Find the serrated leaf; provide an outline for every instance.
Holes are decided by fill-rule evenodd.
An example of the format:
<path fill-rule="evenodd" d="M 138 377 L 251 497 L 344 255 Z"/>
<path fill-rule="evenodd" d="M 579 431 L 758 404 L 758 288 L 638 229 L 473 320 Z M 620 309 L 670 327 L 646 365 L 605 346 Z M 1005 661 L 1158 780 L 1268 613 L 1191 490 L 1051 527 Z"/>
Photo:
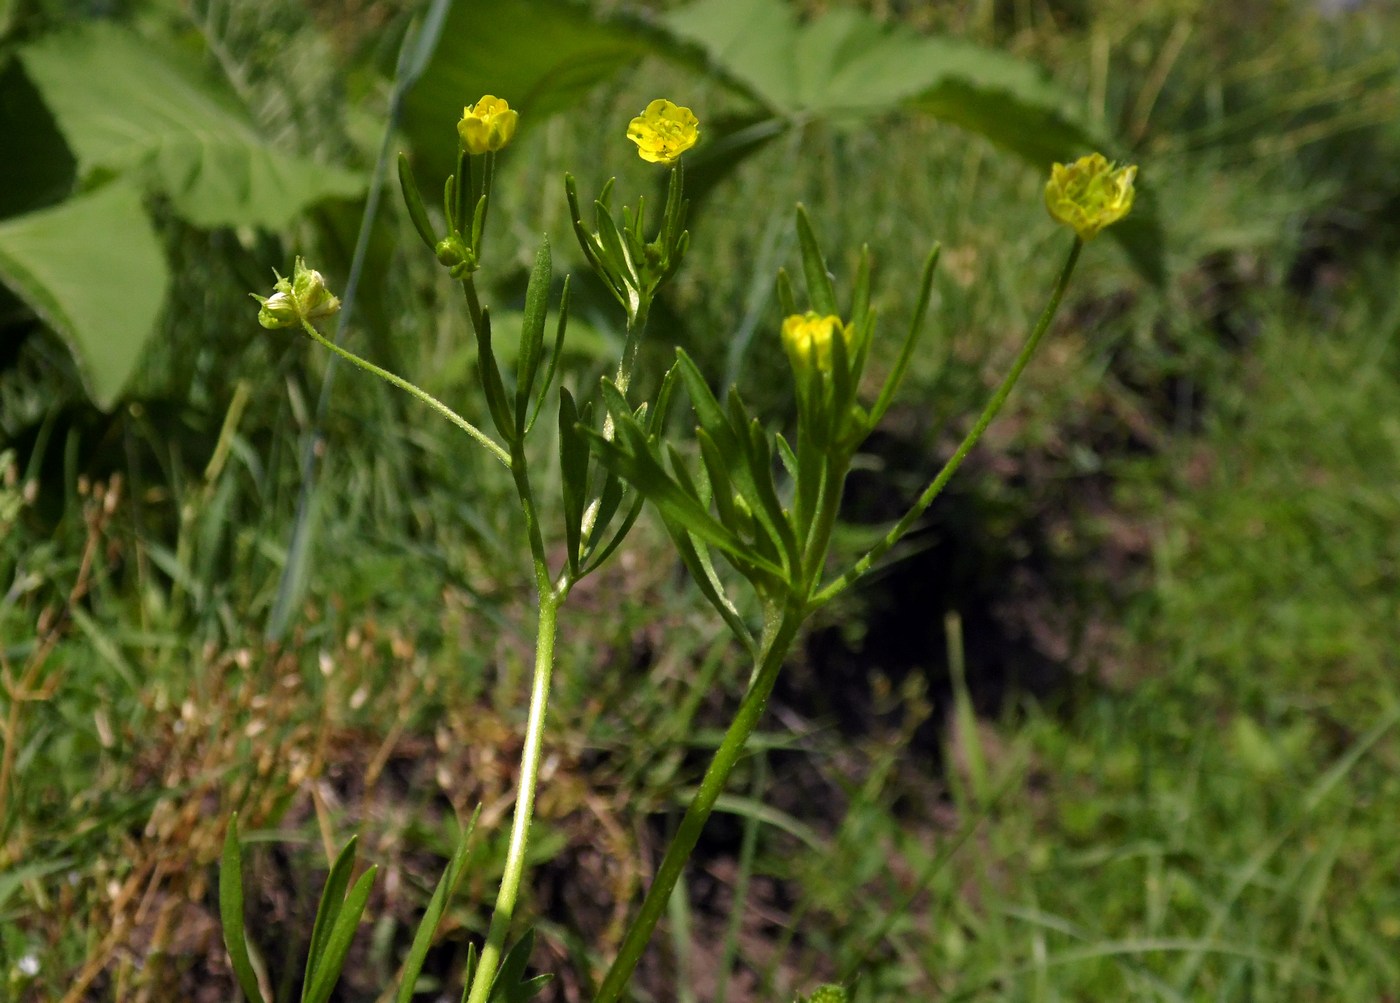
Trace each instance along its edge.
<path fill-rule="evenodd" d="M 255 225 L 276 229 L 284 226 L 311 205 L 329 197 L 352 197 L 363 193 L 367 180 L 360 174 L 284 152 L 267 142 L 227 88 L 178 61 L 172 51 L 152 46 L 135 33 L 109 22 L 91 21 L 71 30 L 49 34 L 20 51 L 19 57 L 76 156 L 80 174 L 88 178 L 100 172 L 136 175 L 146 187 L 169 197 L 179 215 L 196 226 Z"/>
<path fill-rule="evenodd" d="M 0 222 L 0 279 L 67 343 L 76 358 L 89 395 L 99 407 L 110 411 L 129 380 L 155 328 L 170 276 L 162 250 L 137 190 L 128 184 L 114 183 L 54 207 Z"/>

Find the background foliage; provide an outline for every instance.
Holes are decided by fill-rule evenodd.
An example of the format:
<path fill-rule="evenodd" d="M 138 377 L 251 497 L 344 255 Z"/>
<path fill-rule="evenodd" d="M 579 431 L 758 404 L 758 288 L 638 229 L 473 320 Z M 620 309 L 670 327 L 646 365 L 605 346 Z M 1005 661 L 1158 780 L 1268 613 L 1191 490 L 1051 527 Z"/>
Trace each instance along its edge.
<path fill-rule="evenodd" d="M 454 26 L 403 109 L 402 134 L 429 189 L 460 104 L 489 89 L 526 109 L 498 185 L 493 301 L 519 304 L 539 231 L 572 272 L 560 174 L 637 193 L 651 183 L 620 137 L 626 120 L 659 92 L 694 105 L 706 130 L 691 257 L 653 321 L 653 362 L 679 345 L 779 424 L 790 414 L 770 276 L 793 261 L 791 203 L 807 203 L 829 247 L 873 246 L 883 316 L 902 317 L 927 243 L 944 242 L 934 340 L 864 460 L 842 533 L 855 551 L 943 457 L 1023 332 L 1056 263 L 1038 192 L 1047 137 L 1100 140 L 1139 163 L 1160 209 L 1161 233 L 1093 245 L 1063 320 L 999 425 L 896 563 L 815 627 L 641 977 L 641 999 L 790 999 L 822 980 L 855 978 L 856 999 L 1376 1000 L 1400 981 L 1400 892 L 1396 892 L 1397 477 L 1400 473 L 1396 193 L 1397 12 L 1377 2 L 1331 16 L 1296 3 L 698 4 L 586 9 L 512 0 L 473 33 Z M 232 991 L 210 879 L 231 810 L 243 819 L 250 914 L 267 917 L 254 945 L 274 974 L 299 967 L 317 889 L 349 831 L 381 873 L 339 998 L 372 999 L 388 984 L 465 819 L 482 803 L 481 846 L 425 972 L 454 984 L 500 866 L 529 649 L 507 489 L 470 446 L 385 388 L 340 373 L 321 412 L 325 355 L 255 328 L 251 300 L 300 251 L 343 288 L 411 11 L 398 4 L 117 4 L 103 16 L 44 1 L 0 9 L 0 116 L 24 153 L 0 158 L 0 571 L 0 723 L 0 991 L 20 999 L 227 999 Z M 740 661 L 667 553 L 660 528 L 647 523 L 563 622 L 550 774 L 542 780 L 535 967 L 559 972 L 552 999 L 582 997 L 742 685 Z M 479 420 L 470 338 L 451 291 L 388 198 L 374 224 L 349 339 Z M 263 639 L 283 582 L 308 441 L 322 442 L 305 589 L 279 644 Z M 572 390 L 591 388 L 620 334 L 603 292 L 581 288 L 565 360 Z M 771 25 L 727 39 L 739 13 Z"/>

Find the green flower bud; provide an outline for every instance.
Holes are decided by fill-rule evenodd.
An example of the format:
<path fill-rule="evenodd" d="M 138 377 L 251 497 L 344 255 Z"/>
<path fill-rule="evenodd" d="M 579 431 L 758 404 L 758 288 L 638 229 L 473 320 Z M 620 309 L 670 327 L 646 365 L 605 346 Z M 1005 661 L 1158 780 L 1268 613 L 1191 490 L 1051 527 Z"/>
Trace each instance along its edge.
<path fill-rule="evenodd" d="M 843 987 L 833 984 L 828 984 L 820 987 L 809 996 L 801 999 L 799 1003 L 848 1003 L 849 998 L 847 992 Z"/>
<path fill-rule="evenodd" d="M 1045 188 L 1045 199 L 1048 211 L 1054 219 L 1075 230 L 1081 240 L 1088 241 L 1106 227 L 1122 219 L 1131 209 L 1135 195 L 1134 183 L 1138 167 L 1130 165 L 1119 168 L 1100 154 L 1094 153 L 1068 165 L 1054 163 L 1051 177 Z"/>
<path fill-rule="evenodd" d="M 305 321 L 312 321 L 332 315 L 340 310 L 340 300 L 328 290 L 323 276 L 316 270 L 306 268 L 302 258 L 296 257 L 292 279 L 288 279 L 273 271 L 277 278 L 273 295 L 267 298 L 250 293 L 261 305 L 258 316 L 259 324 L 268 329 L 299 327 Z"/>

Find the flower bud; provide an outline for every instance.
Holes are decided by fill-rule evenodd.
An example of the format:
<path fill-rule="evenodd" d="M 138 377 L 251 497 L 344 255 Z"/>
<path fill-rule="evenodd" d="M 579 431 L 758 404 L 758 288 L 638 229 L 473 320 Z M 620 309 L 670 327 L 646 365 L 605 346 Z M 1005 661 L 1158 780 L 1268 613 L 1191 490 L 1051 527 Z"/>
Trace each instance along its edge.
<path fill-rule="evenodd" d="M 821 316 L 810 311 L 805 314 L 788 316 L 785 320 L 782 329 L 782 341 L 795 369 L 813 366 L 825 371 L 832 368 L 832 339 L 838 330 L 849 347 L 852 336 L 851 328 L 834 315 Z"/>
<path fill-rule="evenodd" d="M 293 297 L 304 319 L 313 320 L 332 315 L 340 310 L 340 300 L 328 290 L 323 276 L 319 271 L 305 268 L 300 258 L 295 263 L 293 282 Z"/>
<path fill-rule="evenodd" d="M 699 138 L 698 119 L 689 108 L 677 105 L 665 99 L 656 99 L 649 104 L 640 116 L 630 122 L 626 138 L 638 145 L 639 156 L 645 161 L 667 165 L 674 164 L 684 152 L 693 147 Z"/>
<path fill-rule="evenodd" d="M 1095 236 L 1104 228 L 1123 218 L 1131 209 L 1135 195 L 1134 183 L 1137 171 L 1135 164 L 1119 168 L 1100 154 L 1095 153 L 1081 158 L 1071 165 L 1053 164 L 1051 177 L 1045 188 L 1045 201 L 1050 215 L 1059 222 L 1075 230 L 1081 240 L 1087 241 Z"/>
<path fill-rule="evenodd" d="M 466 106 L 457 127 L 460 142 L 467 153 L 477 155 L 500 150 L 510 142 L 515 133 L 518 122 L 518 113 L 510 108 L 506 100 L 487 94 L 473 105 Z"/>
<path fill-rule="evenodd" d="M 332 315 L 340 310 L 340 300 L 328 290 L 323 276 L 316 270 L 306 268 L 302 259 L 297 256 L 291 280 L 277 274 L 273 297 L 263 297 L 251 294 L 261 305 L 258 316 L 259 324 L 268 329 L 299 327 L 305 321 L 311 321 Z"/>

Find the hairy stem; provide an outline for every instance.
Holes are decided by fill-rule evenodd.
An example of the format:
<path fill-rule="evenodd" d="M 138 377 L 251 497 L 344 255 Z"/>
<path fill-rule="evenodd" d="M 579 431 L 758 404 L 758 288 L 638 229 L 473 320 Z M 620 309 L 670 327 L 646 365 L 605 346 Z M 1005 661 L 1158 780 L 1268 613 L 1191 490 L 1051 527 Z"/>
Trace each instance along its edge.
<path fill-rule="evenodd" d="M 303 320 L 303 327 L 312 338 L 347 361 L 403 390 L 429 406 L 485 447 L 490 454 L 509 469 L 512 460 L 506 450 L 486 434 L 439 400 L 406 380 L 372 363 L 337 345 L 325 337 L 308 322 Z"/>
<path fill-rule="evenodd" d="M 520 770 L 520 780 L 504 872 L 487 934 L 473 979 L 467 1003 L 486 1003 L 502 957 L 525 868 L 529 830 L 531 826 L 552 671 L 558 608 L 563 599 L 550 591 L 540 595 L 535 667 L 527 725 Z"/>

